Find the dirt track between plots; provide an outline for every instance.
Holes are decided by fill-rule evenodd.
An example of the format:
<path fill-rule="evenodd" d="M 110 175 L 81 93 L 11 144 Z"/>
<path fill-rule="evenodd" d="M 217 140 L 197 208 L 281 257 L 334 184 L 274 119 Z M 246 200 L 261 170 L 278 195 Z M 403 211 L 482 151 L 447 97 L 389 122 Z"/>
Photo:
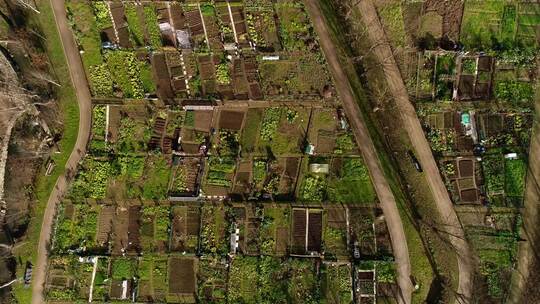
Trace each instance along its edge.
<path fill-rule="evenodd" d="M 371 41 L 377 42 L 373 49 L 373 53 L 377 56 L 383 70 L 391 93 L 402 116 L 403 125 L 409 136 L 417 157 L 421 164 L 441 217 L 441 226 L 445 227 L 451 242 L 458 255 L 459 281 L 457 303 L 469 303 L 472 295 L 473 283 L 474 261 L 471 249 L 465 239 L 464 231 L 458 218 L 433 156 L 430 146 L 425 137 L 421 124 L 411 103 L 403 80 L 375 8 L 371 0 L 364 0 L 357 3 L 357 7 L 367 28 Z"/>
<path fill-rule="evenodd" d="M 359 147 L 360 147 L 365 161 L 368 168 L 386 220 L 393 247 L 395 259 L 397 266 L 397 281 L 401 290 L 401 295 L 398 299 L 399 303 L 411 303 L 411 298 L 413 287 L 410 278 L 411 272 L 411 268 L 406 238 L 395 198 L 381 168 L 381 164 L 372 141 L 353 93 L 347 77 L 338 59 L 338 52 L 330 33 L 320 8 L 316 0 L 306 0 L 306 7 L 310 15 L 331 71 L 334 77 L 336 88 L 339 94 Z"/>
<path fill-rule="evenodd" d="M 69 177 L 75 172 L 78 163 L 85 154 L 87 142 L 90 134 L 91 118 L 91 97 L 80 55 L 69 25 L 66 14 L 65 5 L 64 0 L 50 0 L 51 5 L 54 12 L 56 23 L 60 36 L 71 77 L 71 81 L 76 89 L 77 100 L 79 108 L 79 126 L 77 139 L 75 145 L 65 166 L 64 173 L 60 175 L 49 197 L 44 213 L 37 254 L 37 261 L 35 266 L 34 264 L 32 283 L 32 304 L 40 304 L 45 303 L 44 296 L 44 287 L 48 254 L 47 249 L 50 241 L 54 217 L 57 204 L 64 195 L 68 185 Z"/>

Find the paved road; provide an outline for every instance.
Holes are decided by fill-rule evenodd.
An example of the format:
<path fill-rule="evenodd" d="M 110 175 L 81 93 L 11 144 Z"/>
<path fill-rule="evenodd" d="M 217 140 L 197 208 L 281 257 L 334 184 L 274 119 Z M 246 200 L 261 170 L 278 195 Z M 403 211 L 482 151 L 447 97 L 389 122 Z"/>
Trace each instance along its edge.
<path fill-rule="evenodd" d="M 40 236 L 37 255 L 37 261 L 33 273 L 32 298 L 32 304 L 40 304 L 45 303 L 43 295 L 46 272 L 47 260 L 47 248 L 50 240 L 55 212 L 57 204 L 64 194 L 68 184 L 67 171 L 75 172 L 78 163 L 85 154 L 87 142 L 90 134 L 91 118 L 91 97 L 84 70 L 77 45 L 76 44 L 67 20 L 64 0 L 49 0 L 54 12 L 56 23 L 64 50 L 71 77 L 72 82 L 76 90 L 77 99 L 80 114 L 78 135 L 75 146 L 66 164 L 64 173 L 59 177 L 47 203 L 44 215 Z"/>
<path fill-rule="evenodd" d="M 348 79 L 339 61 L 337 48 L 332 40 L 329 30 L 317 1 L 318 0 L 305 0 L 306 5 L 317 33 L 331 71 L 334 77 L 334 81 L 338 92 L 343 103 L 344 109 L 350 122 L 356 141 L 362 152 L 365 161 L 368 168 L 384 214 L 387 224 L 392 243 L 395 259 L 397 266 L 397 280 L 401 290 L 401 297 L 398 299 L 400 303 L 411 303 L 411 298 L 413 287 L 410 278 L 411 272 L 411 268 L 406 238 L 395 198 L 381 168 L 381 164 L 372 141 L 355 98 Z"/>
<path fill-rule="evenodd" d="M 469 303 L 472 295 L 474 263 L 472 252 L 464 237 L 464 231 L 458 218 L 433 156 L 430 146 L 425 136 L 414 107 L 410 101 L 405 85 L 396 62 L 372 0 L 357 1 L 357 8 L 361 15 L 364 23 L 367 27 L 369 35 L 371 41 L 378 44 L 374 47 L 373 52 L 381 63 L 390 91 L 393 96 L 402 117 L 403 125 L 408 134 L 416 152 L 416 155 L 422 166 L 439 211 L 443 227 L 446 227 L 450 240 L 458 255 L 459 281 L 457 303 Z"/>

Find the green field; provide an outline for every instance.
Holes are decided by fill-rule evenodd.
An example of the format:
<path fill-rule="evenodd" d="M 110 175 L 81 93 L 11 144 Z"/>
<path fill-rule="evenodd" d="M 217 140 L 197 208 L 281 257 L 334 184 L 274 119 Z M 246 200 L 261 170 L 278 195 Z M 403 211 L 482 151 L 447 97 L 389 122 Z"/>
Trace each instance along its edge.
<path fill-rule="evenodd" d="M 536 3 L 522 3 L 510 1 L 499 1 L 495 0 L 481 1 L 473 1 L 467 0 L 465 6 L 461 29 L 461 41 L 467 48 L 480 50 L 501 49 L 511 49 L 515 47 L 522 47 L 526 48 L 538 46 L 537 35 L 535 28 L 540 24 L 540 4 Z"/>

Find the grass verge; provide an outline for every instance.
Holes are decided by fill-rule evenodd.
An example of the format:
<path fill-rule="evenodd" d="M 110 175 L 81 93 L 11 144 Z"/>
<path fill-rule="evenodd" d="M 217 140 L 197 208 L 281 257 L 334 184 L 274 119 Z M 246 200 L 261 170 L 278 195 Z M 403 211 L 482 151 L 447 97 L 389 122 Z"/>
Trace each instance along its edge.
<path fill-rule="evenodd" d="M 360 107 L 365 122 L 378 153 L 379 160 L 382 166 L 383 171 L 396 199 L 408 245 L 409 255 L 412 269 L 412 273 L 420 287 L 419 291 L 413 294 L 413 303 L 420 303 L 425 301 L 429 292 L 429 288 L 434 279 L 434 273 L 421 237 L 413 222 L 413 217 L 411 211 L 407 205 L 405 196 L 401 189 L 398 175 L 394 168 L 390 157 L 383 151 L 386 151 L 382 138 L 370 116 L 369 102 L 361 82 L 357 74 L 353 64 L 350 64 L 349 52 L 345 46 L 348 45 L 344 40 L 342 23 L 335 14 L 336 10 L 332 6 L 329 0 L 319 1 L 334 40 L 340 51 L 340 60 L 344 69 L 348 76 L 351 87 Z"/>
<path fill-rule="evenodd" d="M 63 172 L 67 161 L 73 149 L 77 138 L 79 119 L 79 110 L 75 93 L 57 28 L 52 8 L 48 0 L 37 1 L 39 13 L 30 15 L 29 26 L 40 29 L 47 39 L 45 45 L 53 75 L 61 85 L 56 92 L 64 128 L 62 138 L 58 143 L 60 153 L 54 154 L 50 157 L 54 160 L 56 166 L 50 176 L 40 174 L 37 178 L 34 190 L 36 202 L 31 211 L 31 217 L 25 239 L 12 253 L 23 261 L 23 265 L 17 265 L 17 277 L 22 277 L 24 270 L 24 262 L 29 261 L 35 264 L 37 256 L 37 250 L 44 212 L 50 194 L 58 178 Z M 31 303 L 32 288 L 25 288 L 22 283 L 13 284 L 13 294 L 19 303 Z"/>

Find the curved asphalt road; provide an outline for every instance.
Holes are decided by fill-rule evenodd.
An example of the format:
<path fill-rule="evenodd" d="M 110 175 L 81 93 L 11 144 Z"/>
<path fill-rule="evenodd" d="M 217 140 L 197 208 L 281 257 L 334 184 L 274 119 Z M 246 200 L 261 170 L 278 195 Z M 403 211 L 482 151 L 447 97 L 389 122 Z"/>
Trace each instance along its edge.
<path fill-rule="evenodd" d="M 79 127 L 77 139 L 73 150 L 66 164 L 64 173 L 58 179 L 54 188 L 51 193 L 45 211 L 40 236 L 38 248 L 36 266 L 34 264 L 32 284 L 32 304 L 40 304 L 45 303 L 43 292 L 46 274 L 47 262 L 47 249 L 50 241 L 55 213 L 57 204 L 65 193 L 69 181 L 68 172 L 75 172 L 78 163 L 84 155 L 86 150 L 86 146 L 90 135 L 91 117 L 91 96 L 81 58 L 67 19 L 64 0 L 50 0 L 51 5 L 55 16 L 56 23 L 60 36 L 71 77 L 72 82 L 76 92 L 79 109 Z"/>
<path fill-rule="evenodd" d="M 407 243 L 406 238 L 395 198 L 381 168 L 381 164 L 357 103 L 346 75 L 338 58 L 338 52 L 336 47 L 333 42 L 326 23 L 317 0 L 306 0 L 306 7 L 310 15 L 329 66 L 334 77 L 334 81 L 353 131 L 356 141 L 362 152 L 364 160 L 368 168 L 387 223 L 395 259 L 397 266 L 397 281 L 401 291 L 401 295 L 397 298 L 399 303 L 411 303 L 413 288 L 410 278 L 411 272 L 411 268 Z"/>
<path fill-rule="evenodd" d="M 374 46 L 373 53 L 377 56 L 385 75 L 390 91 L 401 114 L 403 127 L 407 132 L 416 152 L 417 157 L 422 166 L 441 217 L 441 224 L 446 228 L 450 241 L 458 255 L 459 283 L 456 299 L 456 303 L 470 303 L 472 299 L 474 267 L 474 256 L 465 238 L 465 234 L 443 181 L 429 145 L 426 138 L 414 107 L 410 101 L 405 85 L 392 51 L 372 0 L 357 1 L 357 7 L 367 28 L 371 41 L 378 44 Z"/>

